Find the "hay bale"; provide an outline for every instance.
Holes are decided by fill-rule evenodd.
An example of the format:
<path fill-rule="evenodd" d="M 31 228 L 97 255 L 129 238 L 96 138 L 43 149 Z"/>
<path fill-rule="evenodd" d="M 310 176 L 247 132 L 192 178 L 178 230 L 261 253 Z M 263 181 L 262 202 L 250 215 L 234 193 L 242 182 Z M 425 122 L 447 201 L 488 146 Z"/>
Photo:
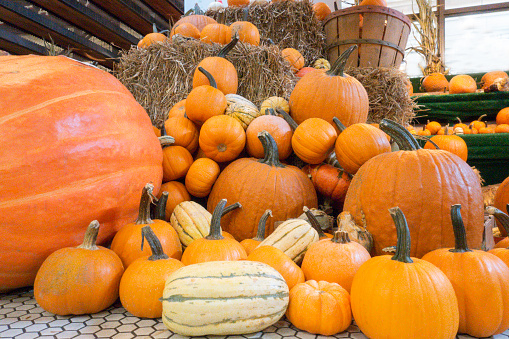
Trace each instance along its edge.
<path fill-rule="evenodd" d="M 291 47 L 296 49 L 304 56 L 307 66 L 325 55 L 325 36 L 321 22 L 315 16 L 312 8 L 312 4 L 310 0 L 303 0 L 301 1 L 286 1 L 272 2 L 264 4 L 256 4 L 249 6 L 248 16 L 247 20 L 255 25 L 260 32 L 261 38 L 265 39 L 269 38 L 282 49 Z M 244 21 L 244 10 L 246 6 L 236 6 L 234 7 L 227 7 L 218 11 L 208 10 L 205 14 L 217 20 L 223 12 L 225 16 L 225 23 L 228 25 L 236 21 Z"/>
<path fill-rule="evenodd" d="M 155 126 L 160 127 L 167 118 L 169 109 L 180 100 L 185 99 L 192 88 L 192 78 L 197 64 L 206 57 L 215 56 L 223 46 L 216 44 L 206 44 L 196 40 L 175 36 L 173 42 L 169 41 L 152 45 L 145 49 L 139 49 L 133 46 L 128 52 L 124 52 L 114 70 L 115 76 L 129 89 L 136 99 L 147 111 Z M 228 54 L 227 59 L 231 61 L 237 70 L 239 80 L 238 93 L 258 105 L 266 98 L 272 96 L 281 96 L 288 99 L 297 79 L 291 70 L 287 61 L 282 58 L 280 50 L 277 46 L 254 46 L 239 42 L 233 50 Z"/>
<path fill-rule="evenodd" d="M 394 68 L 375 67 L 355 68 L 352 67 L 345 70 L 346 73 L 354 77 L 362 83 L 366 90 L 369 98 L 369 110 L 367 123 L 379 123 L 384 117 L 395 121 L 405 126 L 412 120 L 415 114 L 414 109 L 418 107 L 410 97 L 406 86 L 407 78 L 406 74 Z"/>

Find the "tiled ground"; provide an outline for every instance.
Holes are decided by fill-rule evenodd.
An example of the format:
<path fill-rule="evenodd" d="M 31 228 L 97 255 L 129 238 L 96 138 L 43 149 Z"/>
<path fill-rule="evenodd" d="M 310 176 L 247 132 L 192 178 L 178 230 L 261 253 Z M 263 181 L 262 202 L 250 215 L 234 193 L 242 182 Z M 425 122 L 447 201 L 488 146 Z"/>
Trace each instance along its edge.
<path fill-rule="evenodd" d="M 33 297 L 33 291 L 26 289 L 7 294 L 0 295 L 0 338 L 10 338 L 23 339 L 36 338 L 40 339 L 59 338 L 78 338 L 82 339 L 103 338 L 123 339 L 128 338 L 168 338 L 177 339 L 185 337 L 172 333 L 166 329 L 161 320 L 141 319 L 130 315 L 120 304 L 116 304 L 105 311 L 91 315 L 70 317 L 66 316 L 56 316 L 41 309 Z M 347 331 L 331 337 L 319 336 L 300 331 L 284 320 L 280 320 L 277 324 L 257 333 L 243 336 L 227 336 L 231 339 L 255 338 L 274 339 L 292 338 L 309 339 L 336 338 L 353 338 L 357 339 L 366 338 L 355 325 L 350 326 Z M 509 330 L 502 334 L 493 339 L 509 339 Z M 465 339 L 473 337 L 460 335 L 458 339 Z M 214 339 L 225 338 L 218 336 L 210 336 Z"/>

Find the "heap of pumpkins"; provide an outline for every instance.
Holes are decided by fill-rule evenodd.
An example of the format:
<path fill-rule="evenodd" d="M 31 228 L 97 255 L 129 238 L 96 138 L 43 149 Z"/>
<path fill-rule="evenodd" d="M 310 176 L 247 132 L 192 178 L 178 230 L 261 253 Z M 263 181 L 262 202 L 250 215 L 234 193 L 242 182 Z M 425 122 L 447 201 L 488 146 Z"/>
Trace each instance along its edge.
<path fill-rule="evenodd" d="M 449 82 L 443 73 L 432 73 L 422 79 L 421 87 L 424 92 L 442 92 L 452 94 L 474 93 L 478 90 L 478 86 L 474 78 L 466 74 L 455 75 Z M 509 77 L 507 73 L 503 71 L 492 71 L 484 74 L 480 83 L 480 89 L 483 91 L 487 91 L 495 82 Z"/>

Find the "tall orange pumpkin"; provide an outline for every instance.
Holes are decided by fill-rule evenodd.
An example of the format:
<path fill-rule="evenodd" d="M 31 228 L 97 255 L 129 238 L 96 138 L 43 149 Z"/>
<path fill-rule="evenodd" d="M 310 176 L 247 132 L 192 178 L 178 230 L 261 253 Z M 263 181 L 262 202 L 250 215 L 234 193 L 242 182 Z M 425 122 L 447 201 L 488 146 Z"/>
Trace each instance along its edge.
<path fill-rule="evenodd" d="M 308 73 L 300 79 L 291 94 L 289 103 L 291 114 L 297 123 L 301 123 L 306 119 L 314 117 L 321 118 L 332 124 L 332 118 L 335 116 L 347 127 L 355 123 L 366 122 L 369 106 L 368 96 L 366 90 L 358 80 L 348 75 L 343 72 L 348 58 L 352 52 L 357 46 L 355 45 L 343 53 L 336 61 L 330 70 L 320 70 Z"/>
<path fill-rule="evenodd" d="M 274 231 L 274 221 L 284 221 L 290 218 L 295 218 L 301 215 L 303 207 L 317 208 L 317 199 L 316 192 L 311 181 L 301 170 L 293 166 L 286 166 L 280 163 L 276 144 L 273 138 L 267 132 L 263 131 L 258 135 L 265 149 L 265 159 L 247 158 L 241 158 L 228 165 L 219 176 L 208 198 L 207 207 L 210 212 L 220 200 L 225 198 L 231 201 L 238 201 L 242 204 L 243 208 L 232 212 L 225 216 L 222 221 L 223 228 L 238 240 L 243 240 L 256 236 L 257 222 L 268 208 L 273 212 L 273 217 L 267 224 L 266 236 Z"/>
<path fill-rule="evenodd" d="M 111 74 L 64 57 L 29 56 L 3 56 L 0 62 L 0 133 L 2 140 L 0 151 L 0 235 L 4 242 L 0 251 L 0 292 L 32 284 L 39 266 L 48 255 L 60 248 L 79 245 L 90 220 L 98 219 L 102 226 L 98 238 L 99 244 L 109 241 L 120 227 L 135 218 L 141 190 L 146 182 L 155 182 L 154 190 L 158 192 L 162 177 L 162 153 L 147 113 L 135 100 L 130 92 Z M 37 126 L 37 137 L 27 137 L 27 130 L 19 126 Z"/>
<path fill-rule="evenodd" d="M 457 156 L 447 151 L 422 149 L 410 133 L 403 127 L 385 118 L 379 126 L 396 141 L 400 147 L 401 151 L 386 153 L 371 159 L 362 166 L 352 180 L 345 199 L 344 210 L 350 212 L 357 224 L 364 225 L 373 236 L 375 255 L 383 254 L 382 249 L 396 244 L 396 236 L 390 216 L 384 211 L 393 206 L 399 206 L 407 217 L 414 245 L 411 252 L 413 256 L 421 257 L 428 252 L 445 246 L 454 247 L 454 236 L 448 208 L 443 207 L 461 203 L 467 212 L 464 216 L 468 242 L 472 248 L 481 248 L 484 214 L 483 199 L 479 179 L 470 166 Z"/>

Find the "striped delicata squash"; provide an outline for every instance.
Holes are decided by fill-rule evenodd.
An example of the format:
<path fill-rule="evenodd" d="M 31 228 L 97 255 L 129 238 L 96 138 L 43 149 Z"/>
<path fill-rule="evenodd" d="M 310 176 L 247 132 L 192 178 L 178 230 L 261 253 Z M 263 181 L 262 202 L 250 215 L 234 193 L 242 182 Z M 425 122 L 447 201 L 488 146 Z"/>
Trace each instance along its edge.
<path fill-rule="evenodd" d="M 224 114 L 231 116 L 240 122 L 245 131 L 248 126 L 256 117 L 260 116 L 260 112 L 256 106 L 252 102 L 245 98 L 239 95 L 233 94 L 226 94 L 227 104 L 228 105 Z"/>

